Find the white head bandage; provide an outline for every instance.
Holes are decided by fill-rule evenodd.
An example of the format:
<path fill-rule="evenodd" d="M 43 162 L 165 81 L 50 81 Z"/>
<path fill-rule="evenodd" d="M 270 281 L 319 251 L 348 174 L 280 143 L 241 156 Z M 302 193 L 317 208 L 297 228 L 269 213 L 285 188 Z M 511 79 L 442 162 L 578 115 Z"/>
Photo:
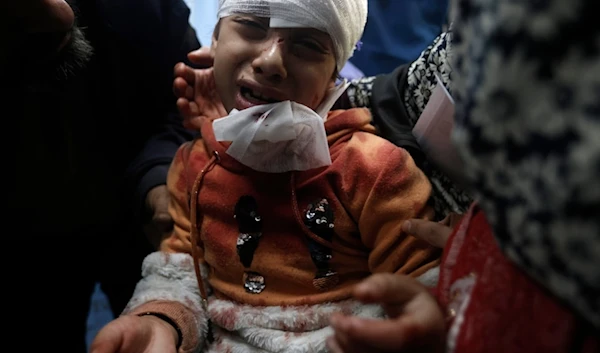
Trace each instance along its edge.
<path fill-rule="evenodd" d="M 220 0 L 218 19 L 235 14 L 249 14 L 260 17 L 270 18 L 270 28 L 286 28 L 301 27 L 314 28 L 329 34 L 333 42 L 338 70 L 341 70 L 353 53 L 358 42 L 362 36 L 367 19 L 368 5 L 368 0 Z"/>

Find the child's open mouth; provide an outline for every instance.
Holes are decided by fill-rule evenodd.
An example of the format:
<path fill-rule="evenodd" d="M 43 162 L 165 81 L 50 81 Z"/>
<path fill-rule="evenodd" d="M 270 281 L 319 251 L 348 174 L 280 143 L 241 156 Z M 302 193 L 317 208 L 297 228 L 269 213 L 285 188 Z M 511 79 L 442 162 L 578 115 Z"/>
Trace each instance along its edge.
<path fill-rule="evenodd" d="M 240 90 L 241 95 L 247 100 L 251 103 L 256 104 L 267 104 L 279 102 L 281 100 L 279 100 L 265 96 L 258 92 L 246 87 L 241 87 Z"/>

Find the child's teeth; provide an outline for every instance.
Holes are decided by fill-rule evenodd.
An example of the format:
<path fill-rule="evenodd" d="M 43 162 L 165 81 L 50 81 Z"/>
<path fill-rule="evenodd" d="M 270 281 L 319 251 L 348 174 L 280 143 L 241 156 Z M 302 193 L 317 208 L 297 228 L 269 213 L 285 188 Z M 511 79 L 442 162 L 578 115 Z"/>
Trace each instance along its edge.
<path fill-rule="evenodd" d="M 252 94 L 257 98 L 262 100 L 266 100 L 266 98 L 264 97 L 259 93 L 255 91 L 252 91 Z"/>
<path fill-rule="evenodd" d="M 249 89 L 244 91 L 243 96 L 248 99 L 260 100 L 261 101 L 268 102 L 272 101 L 269 98 L 264 96 L 258 92 Z"/>

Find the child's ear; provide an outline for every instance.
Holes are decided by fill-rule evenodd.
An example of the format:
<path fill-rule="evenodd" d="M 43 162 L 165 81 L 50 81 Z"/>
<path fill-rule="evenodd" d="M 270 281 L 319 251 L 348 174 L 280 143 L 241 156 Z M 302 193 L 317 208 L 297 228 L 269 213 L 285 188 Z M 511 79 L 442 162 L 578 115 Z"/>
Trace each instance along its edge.
<path fill-rule="evenodd" d="M 341 79 L 341 76 L 338 71 L 337 66 L 334 70 L 330 83 L 328 87 L 331 88 L 335 87 L 337 80 Z"/>
<path fill-rule="evenodd" d="M 217 38 L 213 35 L 211 44 L 210 49 L 210 56 L 214 58 L 218 42 Z"/>
<path fill-rule="evenodd" d="M 218 39 L 219 35 L 221 22 L 217 22 L 217 23 L 213 32 L 211 45 L 210 49 L 210 53 L 213 58 L 215 54 L 218 43 Z"/>

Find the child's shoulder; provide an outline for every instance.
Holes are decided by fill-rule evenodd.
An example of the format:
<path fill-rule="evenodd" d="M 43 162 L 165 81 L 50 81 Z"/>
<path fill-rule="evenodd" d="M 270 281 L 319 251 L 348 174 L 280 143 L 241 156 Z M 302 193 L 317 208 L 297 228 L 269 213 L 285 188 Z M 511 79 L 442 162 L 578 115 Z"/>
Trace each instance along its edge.
<path fill-rule="evenodd" d="M 411 157 L 406 150 L 395 145 L 377 134 L 377 130 L 372 124 L 372 117 L 370 111 L 365 108 L 354 108 L 346 110 L 336 110 L 329 113 L 328 118 L 325 125 L 332 155 L 332 158 L 344 157 L 349 158 L 360 164 L 367 164 L 380 165 L 379 161 L 388 161 L 391 163 Z"/>
<path fill-rule="evenodd" d="M 349 145 L 368 145 L 391 150 L 397 150 L 406 151 L 395 145 L 379 135 L 376 128 L 372 123 L 372 116 L 370 111 L 366 108 L 352 108 L 345 110 L 337 110 L 331 111 L 325 124 L 326 129 L 331 145 L 337 142 L 346 142 L 350 139 L 353 143 Z"/>
<path fill-rule="evenodd" d="M 418 195 L 431 192 L 427 178 L 414 162 L 408 151 L 372 133 L 363 131 L 355 131 L 345 143 L 341 144 L 339 149 L 332 156 L 331 172 L 340 178 L 335 179 L 341 190 L 353 194 L 354 190 L 371 190 L 380 194 L 398 195 L 399 194 L 410 195 L 414 192 Z"/>
<path fill-rule="evenodd" d="M 374 175 L 388 172 L 417 168 L 413 160 L 408 151 L 369 131 L 358 130 L 351 133 L 349 139 L 342 143 L 336 148 L 331 150 L 332 159 L 335 164 L 346 170 L 360 170 L 363 175 Z M 350 165 L 353 168 L 347 169 Z"/>

